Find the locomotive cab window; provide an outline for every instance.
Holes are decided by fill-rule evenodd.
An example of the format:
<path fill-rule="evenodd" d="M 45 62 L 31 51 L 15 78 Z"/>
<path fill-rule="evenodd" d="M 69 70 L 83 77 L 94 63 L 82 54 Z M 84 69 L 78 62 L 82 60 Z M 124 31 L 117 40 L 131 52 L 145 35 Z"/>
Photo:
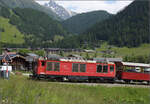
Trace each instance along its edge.
<path fill-rule="evenodd" d="M 102 65 L 97 65 L 97 72 L 100 73 L 102 72 Z"/>
<path fill-rule="evenodd" d="M 110 65 L 110 72 L 113 72 L 114 70 L 114 66 Z"/>
<path fill-rule="evenodd" d="M 45 61 L 41 61 L 41 66 L 45 66 Z"/>
<path fill-rule="evenodd" d="M 103 67 L 103 73 L 107 73 L 108 71 L 108 67 L 109 66 L 105 65 Z"/>

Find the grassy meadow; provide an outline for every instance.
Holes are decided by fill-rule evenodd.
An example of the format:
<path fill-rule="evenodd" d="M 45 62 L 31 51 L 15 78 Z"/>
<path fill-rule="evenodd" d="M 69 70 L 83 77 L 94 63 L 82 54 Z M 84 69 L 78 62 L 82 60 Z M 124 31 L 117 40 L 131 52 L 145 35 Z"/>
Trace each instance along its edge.
<path fill-rule="evenodd" d="M 150 102 L 150 89 L 148 88 L 143 88 L 123 87 L 108 87 L 100 85 L 98 86 L 77 85 L 73 84 L 74 85 L 66 84 L 61 84 L 58 82 L 38 81 L 30 80 L 26 77 L 20 76 L 11 76 L 10 80 L 6 80 L 0 79 L 0 104 L 149 104 Z"/>
<path fill-rule="evenodd" d="M 21 33 L 20 32 L 17 28 L 9 23 L 9 19 L 6 19 L 2 17 L 0 17 L 0 29 L 4 29 L 1 31 L 1 35 L 0 33 L 1 37 L 0 35 L 1 41 L 2 43 L 15 44 L 20 44 L 24 43 L 24 35 Z"/>
<path fill-rule="evenodd" d="M 66 56 L 70 54 L 77 54 L 86 58 L 91 58 L 98 57 L 96 58 L 102 57 L 117 58 L 122 58 L 124 59 L 125 57 L 129 57 L 135 60 L 131 60 L 134 62 L 141 60 L 139 59 L 138 58 L 141 58 L 142 56 L 142 60 L 145 60 L 141 63 L 149 63 L 148 59 L 149 60 L 148 56 L 149 58 L 150 56 L 150 44 L 142 44 L 141 46 L 137 47 L 130 47 L 132 48 L 125 47 L 121 47 L 111 46 L 106 43 L 104 43 L 99 47 L 101 48 L 96 48 L 95 51 L 91 52 L 80 52 L 68 53 L 64 53 L 64 56 Z M 138 59 L 138 60 L 135 59 L 137 58 Z"/>
<path fill-rule="evenodd" d="M 119 47 L 111 46 L 111 47 L 106 43 L 105 43 L 101 45 L 101 47 L 96 49 L 96 51 L 104 51 L 109 50 L 115 53 L 113 55 L 116 57 L 123 57 L 127 55 L 136 55 L 134 56 L 141 55 L 150 55 L 150 44 L 142 44 L 141 46 L 137 47 L 130 47 L 132 48 L 124 47 Z M 99 53 L 100 56 L 104 54 L 103 53 Z"/>

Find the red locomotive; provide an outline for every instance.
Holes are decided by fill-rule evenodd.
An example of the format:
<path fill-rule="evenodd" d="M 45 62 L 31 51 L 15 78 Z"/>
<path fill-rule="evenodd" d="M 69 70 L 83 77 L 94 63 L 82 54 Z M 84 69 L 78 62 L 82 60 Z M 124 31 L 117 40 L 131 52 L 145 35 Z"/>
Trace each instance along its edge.
<path fill-rule="evenodd" d="M 72 59 L 66 58 L 68 59 L 61 58 L 59 59 L 40 60 L 38 60 L 37 66 L 33 72 L 33 77 L 36 78 L 40 79 L 41 78 L 51 79 L 62 80 L 66 79 L 70 81 L 74 80 L 79 81 L 87 81 L 92 82 L 103 81 L 114 82 L 115 79 L 123 80 L 127 82 L 132 81 L 130 80 L 143 81 L 148 81 L 146 82 L 150 83 L 150 71 L 146 72 L 148 73 L 143 72 L 131 71 L 124 71 L 122 67 L 119 71 L 119 67 L 117 63 L 113 62 L 99 62 L 95 60 Z M 121 66 L 124 67 L 123 65 Z"/>
<path fill-rule="evenodd" d="M 70 80 L 79 80 L 77 81 L 84 80 L 95 81 L 102 80 L 113 81 L 116 75 L 115 64 L 113 63 L 99 63 L 93 60 L 88 60 L 70 59 L 61 59 L 57 60 L 39 60 L 38 63 L 38 67 L 35 68 L 34 72 L 33 77 L 40 78 L 51 78 L 61 80 L 65 79 L 63 78 Z"/>

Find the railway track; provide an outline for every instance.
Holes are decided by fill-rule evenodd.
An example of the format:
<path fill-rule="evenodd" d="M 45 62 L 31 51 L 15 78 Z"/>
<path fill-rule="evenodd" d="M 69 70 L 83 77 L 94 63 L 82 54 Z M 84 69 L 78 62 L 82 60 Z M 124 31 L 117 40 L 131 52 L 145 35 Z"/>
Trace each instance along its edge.
<path fill-rule="evenodd" d="M 131 87 L 135 88 L 133 87 L 138 88 L 150 88 L 150 84 L 149 86 L 146 82 L 134 82 L 128 83 L 128 84 L 122 81 L 118 81 L 113 83 L 102 82 L 100 83 L 96 83 L 82 82 L 73 82 L 65 81 L 61 82 L 56 80 L 50 80 L 40 79 L 42 80 L 37 80 L 35 81 L 50 83 L 64 84 L 73 85 L 79 85 L 94 86 L 99 86 L 114 87 Z"/>
<path fill-rule="evenodd" d="M 147 82 L 132 82 L 132 80 L 130 84 L 129 82 L 128 84 L 123 81 L 119 81 L 119 80 L 113 83 L 102 82 L 98 83 L 92 83 L 85 81 L 87 82 L 81 82 L 73 81 L 75 82 L 65 81 L 60 81 L 52 79 L 51 80 L 49 79 L 45 80 L 47 79 L 42 79 L 38 80 L 36 79 L 34 80 L 42 82 L 55 83 L 63 84 L 74 85 L 80 85 L 95 86 L 99 86 L 114 87 L 129 87 L 144 88 L 150 88 L 150 85 L 147 84 Z"/>
<path fill-rule="evenodd" d="M 150 88 L 150 85 L 148 85 L 145 83 L 133 83 L 127 84 L 119 82 L 113 83 L 114 84 L 110 83 L 92 83 L 80 82 L 82 83 L 74 82 L 59 82 L 60 84 L 64 84 L 77 85 L 81 85 L 94 86 L 100 86 L 113 87 L 130 87 L 143 88 Z"/>

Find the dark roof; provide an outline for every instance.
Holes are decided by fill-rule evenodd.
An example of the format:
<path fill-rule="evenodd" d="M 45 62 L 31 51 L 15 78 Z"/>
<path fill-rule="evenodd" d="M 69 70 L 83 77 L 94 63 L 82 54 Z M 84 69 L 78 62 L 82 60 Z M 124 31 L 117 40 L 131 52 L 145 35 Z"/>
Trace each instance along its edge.
<path fill-rule="evenodd" d="M 12 61 L 10 60 L 16 57 L 19 57 L 24 58 L 24 57 L 20 55 L 15 53 L 10 53 L 10 51 L 7 55 L 7 53 L 3 55 L 0 55 L 0 60 L 4 59 L 5 57 L 5 60 L 10 61 Z"/>
<path fill-rule="evenodd" d="M 4 60 L 11 61 L 11 57 L 8 55 L 7 54 L 4 58 L 6 59 Z"/>
<path fill-rule="evenodd" d="M 27 53 L 28 56 L 35 57 L 40 57 L 36 54 L 32 53 Z"/>
<path fill-rule="evenodd" d="M 18 55 L 16 54 L 11 54 L 8 56 L 12 57 L 16 57 Z"/>

